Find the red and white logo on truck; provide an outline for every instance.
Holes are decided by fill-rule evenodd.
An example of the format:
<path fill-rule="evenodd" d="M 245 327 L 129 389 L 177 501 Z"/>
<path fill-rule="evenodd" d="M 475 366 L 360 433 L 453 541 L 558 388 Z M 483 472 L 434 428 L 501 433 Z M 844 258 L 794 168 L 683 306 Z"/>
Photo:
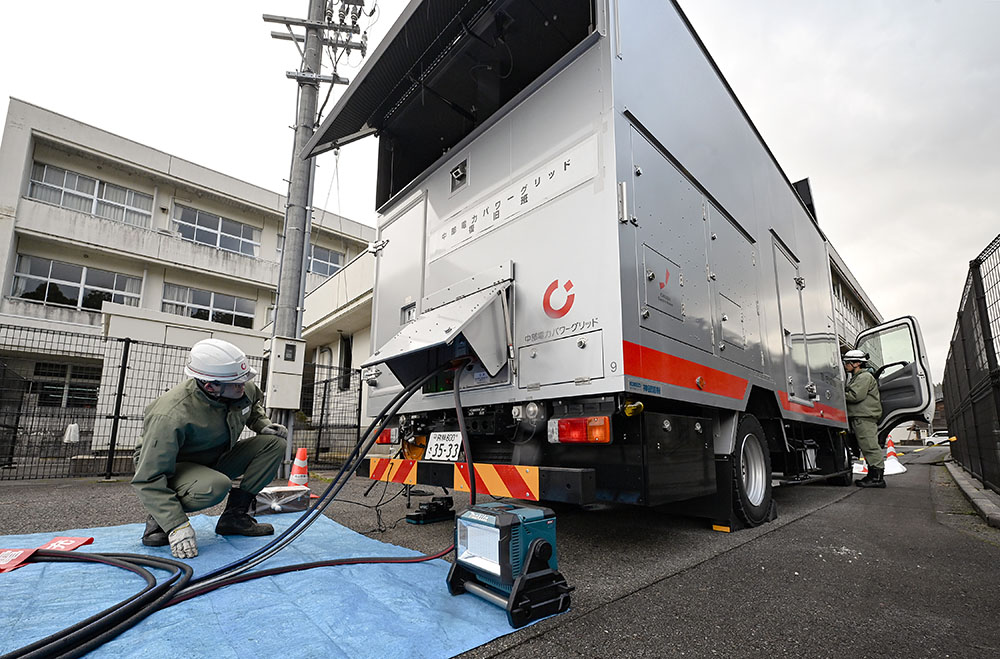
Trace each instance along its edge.
<path fill-rule="evenodd" d="M 552 281 L 546 290 L 543 299 L 543 308 L 547 316 L 554 319 L 563 318 L 571 309 L 576 295 L 570 292 L 573 288 L 573 284 L 571 280 L 567 280 L 565 284 L 561 287 L 566 294 L 565 298 L 561 306 L 557 307 L 553 307 L 552 302 L 553 294 L 560 288 L 558 279 Z"/>

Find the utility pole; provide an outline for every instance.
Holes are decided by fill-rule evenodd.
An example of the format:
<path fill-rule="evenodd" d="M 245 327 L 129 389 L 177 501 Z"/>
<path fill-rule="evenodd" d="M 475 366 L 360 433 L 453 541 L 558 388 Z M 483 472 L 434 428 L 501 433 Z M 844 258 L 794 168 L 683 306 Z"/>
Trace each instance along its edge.
<path fill-rule="evenodd" d="M 364 56 L 367 44 L 367 34 L 359 41 L 353 41 L 350 36 L 359 32 L 357 22 L 364 0 L 340 0 L 339 24 L 334 22 L 333 3 L 328 0 L 308 0 L 308 18 L 304 20 L 264 14 L 264 22 L 284 24 L 288 33 L 272 32 L 271 37 L 294 42 L 301 58 L 299 70 L 286 72 L 286 76 L 298 82 L 296 121 L 284 223 L 284 236 L 273 325 L 271 362 L 277 359 L 274 337 L 301 338 L 305 277 L 312 213 L 314 159 L 304 160 L 301 154 L 319 122 L 317 111 L 319 88 L 322 83 L 347 84 L 349 80 L 337 76 L 335 69 L 332 76 L 322 76 L 323 49 L 328 46 L 334 51 L 359 49 Z M 288 427 L 289 437 L 282 477 L 286 476 L 291 462 L 295 407 L 273 408 L 271 419 Z M 293 26 L 306 29 L 303 36 L 292 31 Z M 348 6 L 351 14 L 352 25 L 345 23 Z M 328 38 L 327 32 L 331 30 L 336 37 Z"/>

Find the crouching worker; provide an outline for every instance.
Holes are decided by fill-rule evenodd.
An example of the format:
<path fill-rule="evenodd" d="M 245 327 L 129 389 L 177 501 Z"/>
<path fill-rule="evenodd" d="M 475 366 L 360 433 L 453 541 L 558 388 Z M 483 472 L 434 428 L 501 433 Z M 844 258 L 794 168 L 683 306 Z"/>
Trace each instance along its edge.
<path fill-rule="evenodd" d="M 287 428 L 268 419 L 262 406 L 263 395 L 251 381 L 257 374 L 241 350 L 226 341 L 206 338 L 192 347 L 185 373 L 189 378 L 166 392 L 145 409 L 142 436 L 134 453 L 135 475 L 131 482 L 149 515 L 141 542 L 148 546 L 169 546 L 176 558 L 191 558 L 197 555 L 196 536 L 186 513 L 208 508 L 219 503 L 228 495 L 227 503 L 214 531 L 221 535 L 265 536 L 274 534 L 272 525 L 259 523 L 248 513 L 256 496 L 275 476 L 285 454 Z M 256 436 L 238 441 L 245 426 L 256 432 Z M 232 488 L 232 480 L 242 476 L 239 488 Z"/>

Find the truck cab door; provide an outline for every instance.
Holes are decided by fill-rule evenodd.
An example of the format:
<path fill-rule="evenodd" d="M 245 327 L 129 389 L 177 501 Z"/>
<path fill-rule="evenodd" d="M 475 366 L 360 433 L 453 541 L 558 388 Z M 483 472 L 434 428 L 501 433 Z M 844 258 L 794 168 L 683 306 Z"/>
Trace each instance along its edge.
<path fill-rule="evenodd" d="M 875 369 L 883 412 L 879 424 L 879 438 L 885 437 L 892 428 L 907 420 L 916 420 L 931 423 L 933 416 L 933 389 L 923 339 L 916 318 L 905 316 L 866 330 L 858 335 L 856 348 L 868 354 L 871 367 Z"/>

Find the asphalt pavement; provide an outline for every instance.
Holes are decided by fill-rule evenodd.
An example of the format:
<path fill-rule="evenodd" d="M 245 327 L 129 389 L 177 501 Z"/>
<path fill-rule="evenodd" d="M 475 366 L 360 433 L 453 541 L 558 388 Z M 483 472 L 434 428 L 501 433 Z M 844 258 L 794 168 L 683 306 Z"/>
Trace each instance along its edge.
<path fill-rule="evenodd" d="M 945 466 L 950 454 L 946 446 L 917 452 L 902 447 L 907 473 L 886 477 L 890 486 L 883 491 L 815 484 L 774 490 L 780 518 L 760 527 L 727 534 L 711 531 L 703 521 L 627 506 L 557 507 L 559 567 L 575 589 L 571 611 L 509 634 L 465 654 L 469 657 L 747 657 L 770 656 L 821 657 L 1000 657 L 1000 628 L 995 621 L 1000 599 L 1000 529 L 990 527 L 963 494 Z M 92 479 L 0 482 L 0 535 L 141 522 L 145 516 L 127 482 L 99 483 Z M 408 510 L 397 486 L 376 485 L 366 498 L 369 481 L 354 478 L 326 513 L 344 525 L 381 540 L 430 553 L 451 544 L 452 524 L 412 525 L 401 521 Z M 310 486 L 321 493 L 327 474 L 313 472 Z M 427 497 L 413 497 L 411 510 Z M 335 587 L 335 572 L 323 575 Z M 456 493 L 458 509 L 467 502 Z"/>

